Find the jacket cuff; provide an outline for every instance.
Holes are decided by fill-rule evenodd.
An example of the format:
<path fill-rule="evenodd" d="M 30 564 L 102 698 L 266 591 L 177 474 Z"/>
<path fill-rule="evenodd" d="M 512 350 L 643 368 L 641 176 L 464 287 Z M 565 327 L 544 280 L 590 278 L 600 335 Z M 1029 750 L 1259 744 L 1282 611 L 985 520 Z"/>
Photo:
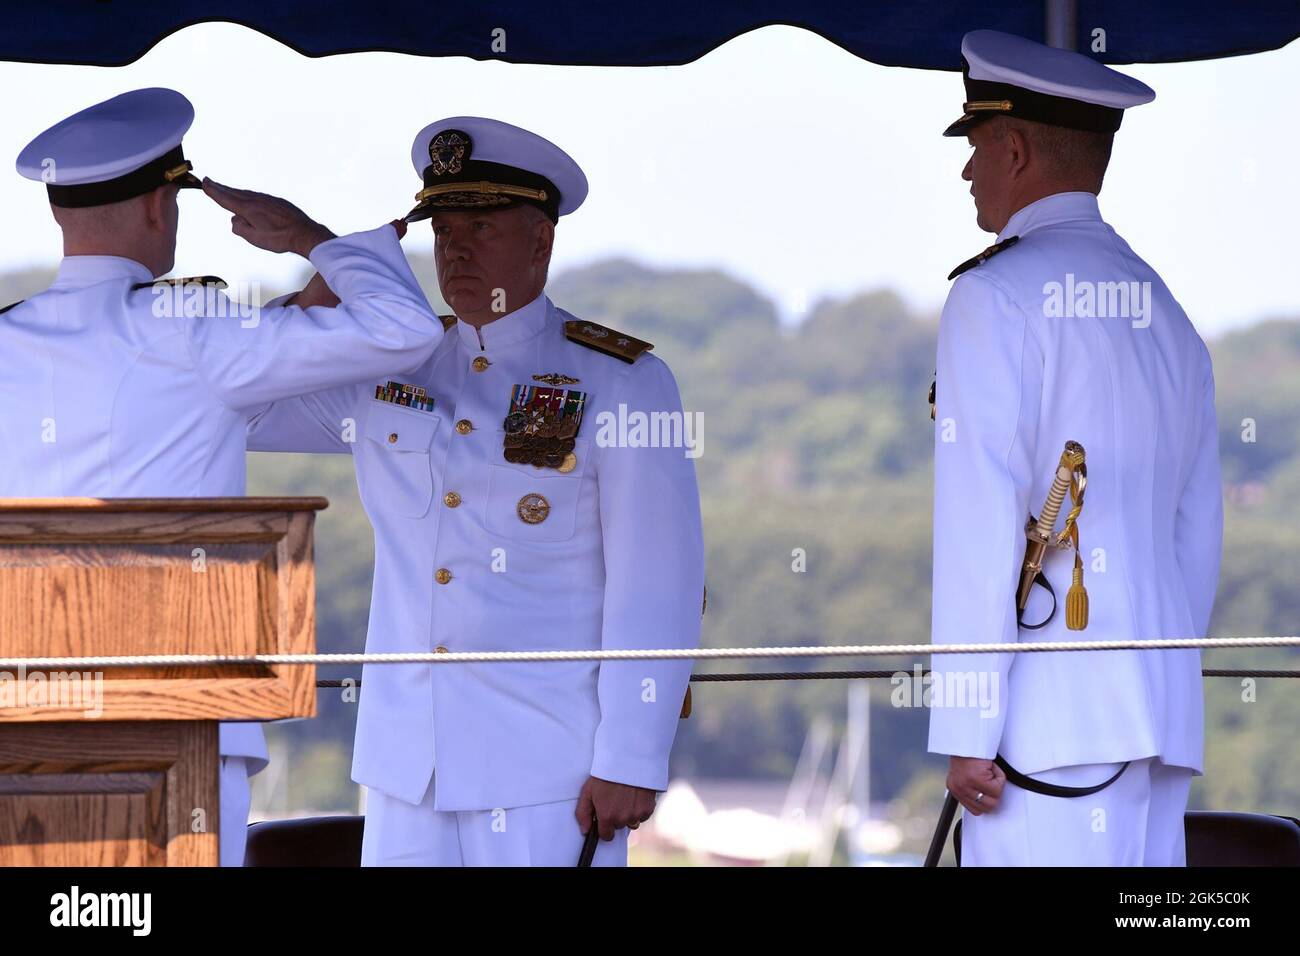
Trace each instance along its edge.
<path fill-rule="evenodd" d="M 998 754 L 1004 721 L 998 719 L 988 719 L 976 714 L 963 715 L 947 718 L 932 712 L 927 751 L 938 754 L 992 760 Z"/>
<path fill-rule="evenodd" d="M 401 255 L 400 241 L 394 228 L 389 222 L 372 230 L 347 234 L 316 244 L 307 259 L 325 276 L 338 258 L 357 248 L 365 249 L 381 255 L 390 254 L 394 251 Z"/>
<path fill-rule="evenodd" d="M 637 757 L 624 754 L 614 754 L 598 750 L 594 758 L 590 775 L 604 780 L 661 792 L 667 790 L 668 778 L 668 761 L 666 757 L 658 758 Z"/>

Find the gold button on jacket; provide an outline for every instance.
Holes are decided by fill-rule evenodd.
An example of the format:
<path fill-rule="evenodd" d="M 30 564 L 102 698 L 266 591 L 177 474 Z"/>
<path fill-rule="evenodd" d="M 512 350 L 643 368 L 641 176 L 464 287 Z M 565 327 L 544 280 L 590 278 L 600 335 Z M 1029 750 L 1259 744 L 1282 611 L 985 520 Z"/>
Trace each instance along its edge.
<path fill-rule="evenodd" d="M 435 573 L 435 580 L 440 584 L 444 585 L 450 582 L 452 578 L 452 574 L 447 568 L 439 568 Z"/>

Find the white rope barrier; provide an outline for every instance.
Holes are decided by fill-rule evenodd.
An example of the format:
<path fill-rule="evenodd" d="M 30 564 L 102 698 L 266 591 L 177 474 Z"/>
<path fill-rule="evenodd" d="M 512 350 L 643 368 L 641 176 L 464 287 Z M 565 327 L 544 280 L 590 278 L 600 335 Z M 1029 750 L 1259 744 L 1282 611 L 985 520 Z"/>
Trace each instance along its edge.
<path fill-rule="evenodd" d="M 507 663 L 642 660 L 851 657 L 917 655 L 1064 652 L 1130 650 L 1202 649 L 1244 647 L 1300 647 L 1300 636 L 1260 636 L 1241 638 L 1193 638 L 1099 641 L 1044 641 L 1011 643 L 919 644 L 713 648 L 630 649 L 620 650 L 447 652 L 274 654 L 248 656 L 166 655 L 0 658 L 0 670 L 25 668 L 29 670 L 167 666 L 396 664 Z"/>

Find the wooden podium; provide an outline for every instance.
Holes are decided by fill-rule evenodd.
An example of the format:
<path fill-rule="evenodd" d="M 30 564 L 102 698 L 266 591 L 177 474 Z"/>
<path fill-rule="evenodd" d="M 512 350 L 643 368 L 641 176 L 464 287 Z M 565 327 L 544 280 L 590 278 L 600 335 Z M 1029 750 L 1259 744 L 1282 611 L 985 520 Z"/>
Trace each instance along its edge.
<path fill-rule="evenodd" d="M 324 498 L 155 499 L 0 499 L 0 658 L 181 654 L 238 655 L 314 652 L 314 512 L 328 506 Z M 0 667 L 0 865 L 218 865 L 218 721 L 315 716 L 315 667 L 308 666 L 223 665 L 219 667 L 75 668 L 41 671 Z"/>

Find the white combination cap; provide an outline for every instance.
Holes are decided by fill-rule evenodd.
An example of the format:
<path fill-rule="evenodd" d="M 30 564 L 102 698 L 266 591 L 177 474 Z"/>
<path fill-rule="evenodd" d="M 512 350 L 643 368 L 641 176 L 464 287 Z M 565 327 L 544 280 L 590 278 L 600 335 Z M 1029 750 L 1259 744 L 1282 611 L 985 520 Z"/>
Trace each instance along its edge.
<path fill-rule="evenodd" d="M 1125 108 L 1152 102 L 1156 95 L 1148 85 L 1108 67 L 1083 54 L 1051 47 L 1015 35 L 989 30 L 967 32 L 961 46 L 966 97 L 963 116 L 946 129 L 944 136 L 962 136 L 983 120 L 1002 114 L 1053 125 L 1097 132 L 1113 132 L 1119 128 Z"/>
<path fill-rule="evenodd" d="M 576 210 L 586 198 L 588 186 L 585 174 L 574 160 L 554 143 L 525 129 L 488 118 L 460 116 L 443 119 L 424 127 L 417 135 L 412 146 L 412 162 L 417 173 L 421 175 L 425 186 L 416 196 L 417 205 L 406 217 L 408 223 L 426 219 L 441 209 L 458 210 L 505 207 L 526 203 L 539 207 L 553 221 Z"/>
<path fill-rule="evenodd" d="M 125 93 L 85 109 L 57 123 L 33 139 L 18 156 L 16 169 L 24 177 L 46 183 L 52 205 L 67 207 L 97 206 L 127 200 L 172 182 L 183 188 L 202 188 L 182 152 L 181 141 L 194 119 L 194 108 L 181 93 L 166 88 L 150 88 Z"/>

